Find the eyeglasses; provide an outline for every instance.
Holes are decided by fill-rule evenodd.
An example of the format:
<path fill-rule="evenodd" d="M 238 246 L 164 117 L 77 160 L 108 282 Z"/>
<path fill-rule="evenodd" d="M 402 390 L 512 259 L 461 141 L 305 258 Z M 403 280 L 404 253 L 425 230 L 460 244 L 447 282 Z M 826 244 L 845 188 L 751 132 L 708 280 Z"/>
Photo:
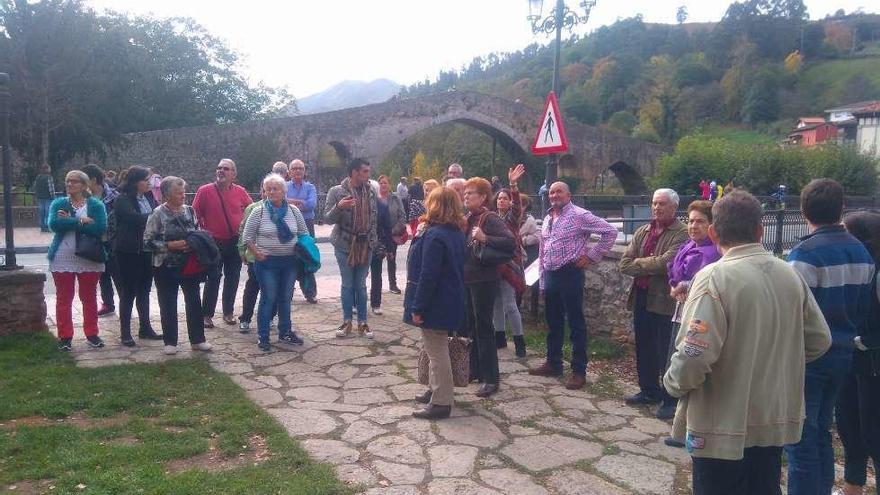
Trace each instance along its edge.
<path fill-rule="evenodd" d="M 217 170 L 231 171 L 232 169 L 231 167 L 227 166 L 219 166 L 218 165 Z"/>
<path fill-rule="evenodd" d="M 303 167 L 294 167 L 289 170 L 305 170 L 305 168 Z"/>

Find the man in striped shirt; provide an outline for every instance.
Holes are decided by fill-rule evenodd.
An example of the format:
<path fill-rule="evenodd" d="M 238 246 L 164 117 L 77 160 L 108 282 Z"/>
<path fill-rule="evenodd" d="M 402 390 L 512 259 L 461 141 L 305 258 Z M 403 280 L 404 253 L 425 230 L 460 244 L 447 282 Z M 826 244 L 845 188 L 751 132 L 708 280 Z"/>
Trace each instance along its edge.
<path fill-rule="evenodd" d="M 547 358 L 545 363 L 536 369 L 530 370 L 530 374 L 542 376 L 559 376 L 563 373 L 562 354 L 565 321 L 568 320 L 572 350 L 572 374 L 565 386 L 569 389 L 579 389 L 584 386 L 587 360 L 587 332 L 583 309 L 585 270 L 591 263 L 598 262 L 613 246 L 617 236 L 617 230 L 607 222 L 588 211 L 572 204 L 569 187 L 563 181 L 551 184 L 549 195 L 551 207 L 543 223 L 539 253 L 540 286 L 545 295 L 545 315 L 549 330 L 547 338 Z M 587 245 L 591 234 L 598 234 L 601 238 L 599 242 L 591 247 Z"/>
<path fill-rule="evenodd" d="M 844 191 L 840 184 L 830 179 L 814 179 L 801 191 L 801 210 L 808 223 L 809 234 L 789 253 L 788 262 L 806 281 L 821 309 L 832 334 L 832 347 L 822 357 L 806 365 L 804 393 L 806 416 L 800 442 L 786 447 L 788 462 L 788 494 L 793 495 L 826 495 L 832 491 L 834 479 L 834 452 L 832 446 L 830 428 L 838 390 L 850 368 L 857 329 L 862 319 L 868 315 L 871 301 L 874 266 L 873 259 L 863 244 L 847 232 L 840 222 L 842 216 Z M 798 391 L 780 390 L 780 393 L 794 393 Z"/>

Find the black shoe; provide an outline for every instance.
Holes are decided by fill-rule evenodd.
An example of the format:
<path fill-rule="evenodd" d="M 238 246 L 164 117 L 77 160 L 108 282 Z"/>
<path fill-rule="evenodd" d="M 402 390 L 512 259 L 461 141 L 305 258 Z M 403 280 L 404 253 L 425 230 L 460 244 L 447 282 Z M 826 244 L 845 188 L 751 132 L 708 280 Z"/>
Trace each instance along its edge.
<path fill-rule="evenodd" d="M 294 345 L 303 345 L 304 341 L 296 334 L 293 332 L 289 333 L 279 337 L 279 342 Z"/>
<path fill-rule="evenodd" d="M 428 389 L 427 391 L 422 394 L 418 395 L 415 397 L 415 401 L 419 403 L 426 404 L 430 403 L 431 398 L 433 393 L 431 389 Z"/>
<path fill-rule="evenodd" d="M 115 312 L 115 306 L 102 304 L 97 313 L 97 317 L 101 318 L 113 315 Z"/>
<path fill-rule="evenodd" d="M 498 349 L 507 348 L 507 343 L 506 334 L 503 332 L 496 331 L 495 334 L 496 348 Z"/>
<path fill-rule="evenodd" d="M 480 388 L 475 394 L 477 396 L 482 398 L 486 398 L 496 393 L 499 389 L 499 385 L 495 384 L 485 383 Z"/>
<path fill-rule="evenodd" d="M 258 347 L 261 351 L 266 352 L 270 352 L 271 350 L 271 346 L 269 342 L 270 341 L 262 341 L 262 340 L 258 342 Z"/>
<path fill-rule="evenodd" d="M 684 448 L 685 444 L 682 442 L 680 442 L 671 437 L 666 437 L 668 438 L 664 439 L 664 444 L 667 446 L 677 448 Z"/>
<path fill-rule="evenodd" d="M 650 405 L 657 404 L 661 402 L 661 400 L 650 395 L 640 391 L 640 392 L 625 399 L 625 403 L 628 405 Z"/>
<path fill-rule="evenodd" d="M 311 298 L 306 298 L 306 301 L 310 304 L 317 304 L 318 301 L 313 297 L 309 297 Z"/>
<path fill-rule="evenodd" d="M 656 418 L 662 420 L 666 420 L 673 419 L 676 413 L 677 403 L 671 402 L 662 402 L 656 413 Z"/>
<path fill-rule="evenodd" d="M 58 340 L 58 350 L 61 351 L 68 352 L 72 351 L 72 339 L 68 338 L 63 338 Z"/>
<path fill-rule="evenodd" d="M 157 334 L 152 327 L 144 327 L 139 330 L 138 335 L 139 339 L 150 340 L 163 340 L 162 334 Z"/>
<path fill-rule="evenodd" d="M 90 348 L 101 348 L 105 346 L 105 344 L 101 338 L 97 336 L 90 336 L 92 337 L 87 337 L 87 342 Z"/>
<path fill-rule="evenodd" d="M 402 292 L 398 287 L 394 286 L 393 286 L 389 288 L 389 292 L 393 293 L 398 295 L 402 293 Z"/>
<path fill-rule="evenodd" d="M 411 414 L 416 418 L 423 419 L 439 419 L 448 418 L 451 413 L 451 405 L 438 405 L 431 404 L 419 411 L 415 411 Z"/>
<path fill-rule="evenodd" d="M 121 332 L 121 344 L 126 347 L 132 347 L 136 346 L 136 342 L 133 339 L 129 331 Z"/>
<path fill-rule="evenodd" d="M 521 358 L 526 356 L 526 348 L 524 338 L 523 336 L 514 336 L 513 339 L 515 346 L 515 353 L 516 357 Z"/>

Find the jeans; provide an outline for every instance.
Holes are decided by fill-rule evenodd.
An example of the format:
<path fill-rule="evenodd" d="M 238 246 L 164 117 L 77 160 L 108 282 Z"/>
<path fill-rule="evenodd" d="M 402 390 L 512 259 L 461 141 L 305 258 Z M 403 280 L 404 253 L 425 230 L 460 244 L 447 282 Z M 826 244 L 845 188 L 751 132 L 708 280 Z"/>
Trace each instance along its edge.
<path fill-rule="evenodd" d="M 79 297 L 83 310 L 83 330 L 86 337 L 96 336 L 98 332 L 97 313 L 97 300 L 96 287 L 101 276 L 101 272 L 86 272 L 82 273 L 62 272 L 51 272 L 56 288 L 56 322 L 59 338 L 72 338 L 74 333 L 72 317 L 72 305 L 75 289 L 75 284 L 78 280 L 79 288 Z"/>
<path fill-rule="evenodd" d="M 635 336 L 637 368 L 639 385 L 641 392 L 656 399 L 665 401 L 671 398 L 661 385 L 661 379 L 667 360 L 672 328 L 671 316 L 651 312 L 647 310 L 647 296 L 649 292 L 645 289 L 635 288 L 635 301 L 633 315 L 633 324 Z"/>
<path fill-rule="evenodd" d="M 781 495 L 780 481 L 781 475 L 781 447 L 750 447 L 743 450 L 743 459 L 735 461 L 710 458 L 692 458 L 693 466 L 692 482 L 694 495 Z"/>
<path fill-rule="evenodd" d="M 258 334 L 260 342 L 269 342 L 269 328 L 275 308 L 278 313 L 278 331 L 279 337 L 290 334 L 292 330 L 291 315 L 291 303 L 296 275 L 295 256 L 268 256 L 265 261 L 255 261 L 254 269 L 260 288 L 260 298 L 257 316 Z"/>
<path fill-rule="evenodd" d="M 148 251 L 139 254 L 117 252 L 116 257 L 118 264 L 118 272 L 117 279 L 120 295 L 119 308 L 120 330 L 122 336 L 131 335 L 131 320 L 132 306 L 136 299 L 139 321 L 139 327 L 142 332 L 151 328 L 150 317 L 150 294 L 152 283 L 152 255 Z"/>
<path fill-rule="evenodd" d="M 797 444 L 785 446 L 788 462 L 788 494 L 793 495 L 826 495 L 831 492 L 834 480 L 834 452 L 832 446 L 830 428 L 838 391 L 850 369 L 850 359 L 846 353 L 836 349 L 832 349 L 819 359 L 806 365 L 804 398 L 806 413 L 801 439 Z"/>
<path fill-rule="evenodd" d="M 469 333 L 473 341 L 470 350 L 470 364 L 471 374 L 488 384 L 499 384 L 499 366 L 493 325 L 491 316 L 496 295 L 497 281 L 466 283 L 467 313 L 467 322 Z"/>
<path fill-rule="evenodd" d="M 224 316 L 233 314 L 236 295 L 240 278 L 241 266 L 241 259 L 238 250 L 233 247 L 224 247 L 227 243 L 238 242 L 234 240 L 218 242 L 221 258 L 221 265 L 209 271 L 204 287 L 202 313 L 204 317 L 214 317 L 220 284 L 221 268 L 223 277 L 222 310 Z"/>
<path fill-rule="evenodd" d="M 341 279 L 341 298 L 344 321 L 352 321 L 353 313 L 352 309 L 356 304 L 358 317 L 358 323 L 365 323 L 367 320 L 367 298 L 366 279 L 369 268 L 369 265 L 349 266 L 347 260 L 349 253 L 336 249 L 334 251 L 340 271 Z"/>
<path fill-rule="evenodd" d="M 496 332 L 505 333 L 506 329 L 506 322 L 510 324 L 511 332 L 513 336 L 523 336 L 522 321 L 517 302 L 515 289 L 504 279 L 498 281 L 497 286 L 498 290 L 493 309 L 493 325 Z"/>
<path fill-rule="evenodd" d="M 198 344 L 206 341 L 205 337 L 199 290 L 199 282 L 197 278 L 181 278 L 179 268 L 162 266 L 154 269 L 154 278 L 156 286 L 163 332 L 163 340 L 165 345 L 174 346 L 178 345 L 178 321 L 177 300 L 179 290 L 183 292 L 184 298 L 188 337 L 191 344 Z"/>
<path fill-rule="evenodd" d="M 254 263 L 247 263 L 247 270 L 248 277 L 243 291 L 242 306 L 242 311 L 239 317 L 239 321 L 250 323 L 253 318 L 254 312 L 257 302 L 257 297 L 260 291 L 259 283 L 256 275 L 254 271 Z M 277 306 L 273 308 L 272 319 L 277 315 Z"/>
<path fill-rule="evenodd" d="M 567 265 L 557 270 L 544 272 L 545 316 L 549 331 L 547 337 L 547 365 L 556 370 L 562 369 L 564 331 L 566 319 L 570 330 L 570 339 L 572 346 L 572 355 L 571 364 L 573 373 L 585 375 L 587 363 L 587 331 L 585 318 L 583 312 L 583 297 L 585 276 L 582 270 L 573 265 Z"/>
<path fill-rule="evenodd" d="M 846 377 L 838 395 L 835 414 L 838 433 L 843 444 L 845 461 L 844 478 L 847 483 L 863 487 L 867 480 L 867 464 L 869 456 L 873 461 L 876 482 L 880 480 L 880 376 L 869 376 L 850 372 Z"/>
<path fill-rule="evenodd" d="M 371 259 L 370 272 L 370 302 L 372 308 L 379 308 L 381 305 L 383 284 L 382 275 L 382 270 L 383 262 L 387 259 L 387 267 L 389 283 L 389 287 L 393 288 L 397 287 L 396 276 L 396 245 L 393 250 L 387 251 L 391 256 L 373 256 Z"/>
<path fill-rule="evenodd" d="M 49 198 L 50 199 L 38 199 L 38 212 L 40 219 L 40 225 L 41 231 L 46 232 L 49 230 L 48 225 L 48 218 L 50 210 L 50 206 L 53 199 Z"/>

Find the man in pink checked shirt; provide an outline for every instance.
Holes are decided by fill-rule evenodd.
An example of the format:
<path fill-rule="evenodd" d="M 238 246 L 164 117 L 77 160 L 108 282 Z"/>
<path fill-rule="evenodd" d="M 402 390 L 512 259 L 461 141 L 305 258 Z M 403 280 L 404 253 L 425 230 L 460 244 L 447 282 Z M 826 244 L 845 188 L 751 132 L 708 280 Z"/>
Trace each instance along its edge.
<path fill-rule="evenodd" d="M 563 374 L 562 351 L 566 318 L 570 329 L 570 339 L 572 346 L 572 374 L 566 382 L 565 387 L 571 390 L 581 389 L 586 382 L 587 348 L 587 332 L 583 309 L 585 270 L 591 263 L 598 262 L 613 246 L 617 236 L 617 229 L 590 212 L 571 203 L 571 192 L 565 182 L 556 182 L 551 185 L 549 192 L 550 209 L 543 222 L 539 252 L 540 286 L 545 296 L 545 315 L 548 327 L 546 363 L 528 373 L 541 376 L 559 376 Z M 602 239 L 590 248 L 588 244 L 591 234 L 598 234 Z"/>

